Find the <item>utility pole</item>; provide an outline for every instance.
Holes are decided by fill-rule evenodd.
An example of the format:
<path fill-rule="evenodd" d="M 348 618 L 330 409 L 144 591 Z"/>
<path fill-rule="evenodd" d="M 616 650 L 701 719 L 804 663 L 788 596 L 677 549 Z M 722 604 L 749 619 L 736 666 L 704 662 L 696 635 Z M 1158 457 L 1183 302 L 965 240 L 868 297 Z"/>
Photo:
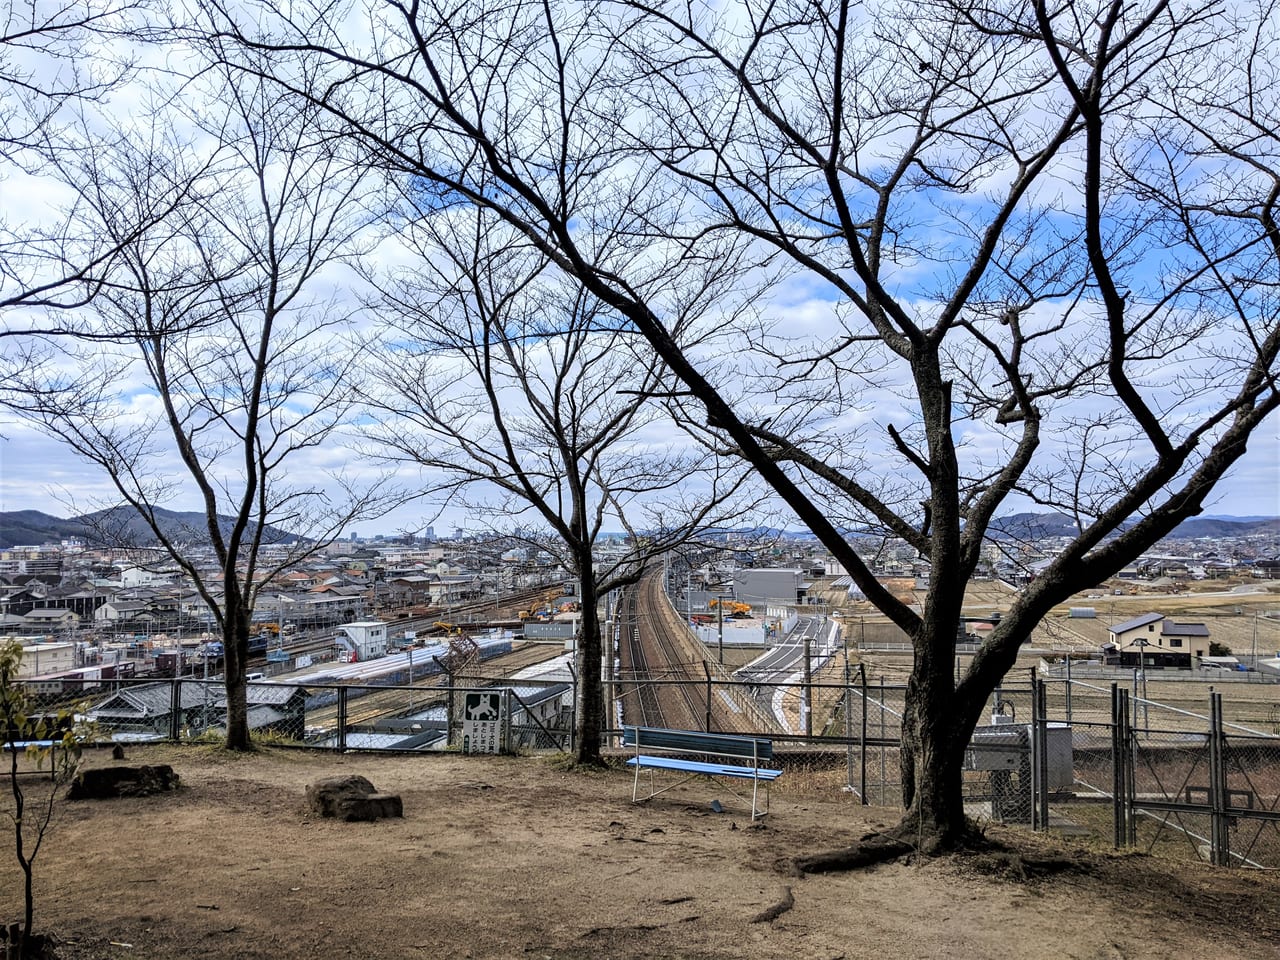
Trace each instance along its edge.
<path fill-rule="evenodd" d="M 812 679 L 811 638 L 806 634 L 804 641 L 804 700 L 803 704 L 805 717 L 805 737 L 811 739 L 813 734 L 812 711 Z"/>

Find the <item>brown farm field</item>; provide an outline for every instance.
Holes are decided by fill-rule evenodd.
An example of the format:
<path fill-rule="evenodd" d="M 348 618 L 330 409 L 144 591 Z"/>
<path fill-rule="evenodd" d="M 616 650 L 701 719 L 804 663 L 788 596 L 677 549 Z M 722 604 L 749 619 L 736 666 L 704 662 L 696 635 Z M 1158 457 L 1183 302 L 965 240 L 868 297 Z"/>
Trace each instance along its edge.
<path fill-rule="evenodd" d="M 906 859 L 861 872 L 799 877 L 788 866 L 795 855 L 846 843 L 895 821 L 896 810 L 860 806 L 825 780 L 798 776 L 780 779 L 767 820 L 753 826 L 740 801 L 709 780 L 691 783 L 649 804 L 633 805 L 625 771 L 582 773 L 543 758 L 344 755 L 269 748 L 251 756 L 231 756 L 216 748 L 163 746 L 132 750 L 129 762 L 170 762 L 183 778 L 180 791 L 153 797 L 65 804 L 37 863 L 37 926 L 58 936 L 65 960 L 167 960 L 181 958 L 312 960 L 319 957 L 583 960 L 812 958 L 819 960 L 950 958 L 1039 960 L 1211 956 L 1218 960 L 1275 958 L 1280 937 L 1280 874 L 1204 867 L 991 826 L 987 835 L 1004 849 L 936 861 Z M 357 773 L 404 799 L 405 817 L 364 824 L 317 819 L 305 808 L 304 787 L 318 778 Z M 11 856 L 0 865 L 0 917 L 15 917 L 20 880 Z M 90 763 L 114 762 L 96 753 Z"/>
<path fill-rule="evenodd" d="M 1256 650 L 1261 658 L 1280 652 L 1280 582 L 1238 581 L 1201 581 L 1189 585 L 1188 592 L 1172 594 L 1118 581 L 1079 595 L 1056 609 L 1033 631 L 1031 641 L 1010 674 L 1010 682 L 1023 685 L 1043 656 L 1098 655 L 1111 624 L 1156 611 L 1177 620 L 1206 623 L 1212 639 L 1245 658 Z M 1200 716 L 1207 715 L 1210 690 L 1224 693 L 1224 719 L 1267 734 L 1280 733 L 1280 684 L 1238 682 L 1239 678 L 1149 670 L 1145 690 L 1146 698 Z M 844 606 L 845 634 L 856 649 L 858 636 L 905 643 L 905 636 L 866 603 Z M 868 677 L 894 684 L 907 681 L 912 660 L 909 650 L 889 651 L 873 649 L 854 655 L 865 665 Z M 1015 593 L 1005 584 L 994 581 L 974 581 L 966 593 L 966 614 L 975 617 L 1007 609 Z M 1109 715 L 1108 691 L 1111 679 L 1097 679 L 1096 703 L 1083 690 L 1074 705 L 1094 720 Z M 1071 608 L 1092 608 L 1094 617 L 1071 617 Z M 1063 707 L 1063 697 L 1050 690 L 1050 710 Z M 1163 722 L 1177 729 L 1182 722 L 1171 711 Z M 1115 588 L 1127 591 L 1115 596 Z"/>

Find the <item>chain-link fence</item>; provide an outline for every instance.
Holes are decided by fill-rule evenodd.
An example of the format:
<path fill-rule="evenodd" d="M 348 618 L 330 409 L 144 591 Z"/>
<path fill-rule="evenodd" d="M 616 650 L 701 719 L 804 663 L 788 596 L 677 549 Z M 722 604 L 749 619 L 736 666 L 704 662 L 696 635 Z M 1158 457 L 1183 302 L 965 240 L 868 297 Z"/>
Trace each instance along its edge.
<path fill-rule="evenodd" d="M 1280 867 L 1280 711 L 1268 703 L 1226 704 L 1213 692 L 1199 711 L 1133 695 L 1139 685 L 1056 679 L 1003 686 L 995 692 L 965 754 L 964 795 L 969 816 L 1077 835 L 1089 835 L 1126 847 L 1229 865 Z M 444 674 L 424 683 L 349 685 L 253 681 L 247 685 L 247 722 L 255 737 L 284 744 L 336 750 L 466 750 L 480 741 L 510 751 L 571 750 L 577 684 L 550 680 L 508 681 Z M 747 684 L 709 673 L 705 682 L 680 681 L 697 703 L 701 726 L 722 732 L 752 732 L 773 737 L 780 762 L 825 771 L 868 805 L 898 805 L 902 798 L 899 764 L 906 687 L 868 678 L 854 666 L 837 682 Z M 178 741 L 221 738 L 226 732 L 227 700 L 221 681 L 185 678 L 29 684 L 38 712 L 68 711 L 86 718 L 102 741 Z M 626 722 L 624 705 L 613 705 L 606 715 Z M 1252 725 L 1223 719 L 1234 716 L 1263 718 Z"/>
<path fill-rule="evenodd" d="M 246 686 L 246 720 L 254 739 L 281 744 L 340 750 L 417 750 L 462 748 L 468 722 L 466 698 L 471 691 L 499 692 L 502 750 L 569 750 L 573 726 L 573 684 L 564 682 L 525 680 L 495 686 L 491 680 L 442 676 L 436 686 L 412 686 L 315 684 L 299 685 L 276 681 L 250 681 Z M 93 736 L 105 742 L 193 741 L 224 737 L 228 710 L 225 687 L 219 680 L 183 679 L 123 679 L 100 683 L 28 684 L 36 711 L 52 715 L 66 709 L 86 719 Z"/>
<path fill-rule="evenodd" d="M 1225 720 L 1223 693 L 1209 691 L 1201 712 L 1134 696 L 1128 684 L 1115 683 L 1106 688 L 1082 680 L 1041 684 L 1042 708 L 1035 725 L 1052 737 L 1056 728 L 1070 731 L 1071 783 L 1055 790 L 1052 783 L 1039 798 L 1043 812 L 1039 824 L 1057 832 L 1108 837 L 1115 845 L 1224 865 L 1280 868 L 1280 735 Z"/>

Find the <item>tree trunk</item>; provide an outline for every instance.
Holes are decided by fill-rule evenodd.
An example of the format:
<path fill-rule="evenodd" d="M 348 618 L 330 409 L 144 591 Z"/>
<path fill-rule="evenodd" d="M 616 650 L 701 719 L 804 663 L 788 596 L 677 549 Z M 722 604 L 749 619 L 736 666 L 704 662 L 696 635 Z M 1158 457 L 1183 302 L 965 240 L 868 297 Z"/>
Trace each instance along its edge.
<path fill-rule="evenodd" d="M 946 729 L 950 726 L 945 717 L 923 726 L 918 718 L 930 711 L 923 699 L 917 696 L 913 704 L 909 691 L 907 713 L 902 732 L 902 757 L 903 799 L 907 808 L 895 835 L 927 853 L 941 852 L 961 846 L 970 833 L 963 806 L 962 775 L 964 751 L 972 730 Z"/>
<path fill-rule="evenodd" d="M 907 687 L 902 731 L 901 768 L 905 813 L 896 835 L 929 853 L 955 848 L 967 839 L 970 833 L 963 806 L 963 759 L 977 719 L 978 709 L 957 691 L 953 674 L 955 626 L 926 621 L 915 644 L 916 661 Z"/>
<path fill-rule="evenodd" d="M 596 589 L 593 565 L 589 555 L 580 562 L 579 572 L 582 625 L 577 647 L 578 688 L 576 710 L 576 759 L 579 764 L 601 765 L 601 733 L 605 725 L 603 690 L 601 669 L 603 664 L 601 630 L 598 612 L 598 594 Z"/>
<path fill-rule="evenodd" d="M 247 713 L 247 690 L 246 681 L 249 652 L 249 614 L 242 610 L 232 610 L 229 603 L 224 622 L 224 652 L 226 704 L 226 736 L 225 745 L 228 750 L 249 751 L 253 749 L 250 737 Z"/>

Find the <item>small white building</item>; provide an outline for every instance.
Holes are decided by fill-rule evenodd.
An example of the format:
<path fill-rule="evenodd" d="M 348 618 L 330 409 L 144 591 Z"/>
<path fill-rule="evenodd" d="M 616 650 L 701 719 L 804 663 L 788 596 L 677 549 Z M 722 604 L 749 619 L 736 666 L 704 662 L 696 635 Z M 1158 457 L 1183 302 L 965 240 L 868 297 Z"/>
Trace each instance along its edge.
<path fill-rule="evenodd" d="M 76 646 L 73 642 L 29 643 L 23 642 L 22 655 L 17 676 L 20 679 L 67 671 L 76 668 L 75 656 Z M 21 643 L 24 638 L 17 638 Z"/>
<path fill-rule="evenodd" d="M 127 588 L 144 586 L 171 585 L 174 581 L 174 576 L 172 572 L 154 570 L 141 567 L 132 566 L 123 569 L 121 575 L 121 585 Z"/>
<path fill-rule="evenodd" d="M 387 624 L 381 621 L 360 621 L 342 625 L 337 628 L 338 632 L 337 643 L 361 662 L 386 656 L 388 643 Z"/>

